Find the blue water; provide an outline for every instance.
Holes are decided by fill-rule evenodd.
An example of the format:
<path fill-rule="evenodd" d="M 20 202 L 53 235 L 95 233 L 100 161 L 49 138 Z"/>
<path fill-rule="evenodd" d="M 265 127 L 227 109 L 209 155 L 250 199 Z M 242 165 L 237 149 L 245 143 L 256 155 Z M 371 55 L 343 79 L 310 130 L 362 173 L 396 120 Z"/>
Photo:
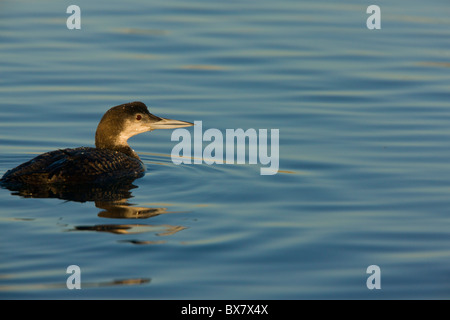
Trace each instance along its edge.
<path fill-rule="evenodd" d="M 71 199 L 31 194 L 22 197 L 7 189 L 0 189 L 0 299 L 98 299 L 113 298 L 142 299 L 450 299 L 450 19 L 448 1 L 376 1 L 381 9 L 381 30 L 369 30 L 366 26 L 368 4 L 357 1 L 159 1 L 108 1 L 108 5 L 85 1 L 5 1 L 0 2 L 0 175 L 40 153 L 66 147 L 93 146 L 96 125 L 109 107 L 132 101 L 143 101 L 155 115 L 193 122 L 202 121 L 203 129 L 280 129 L 279 172 L 274 175 L 260 175 L 261 164 L 174 164 L 169 154 L 177 142 L 171 141 L 172 130 L 159 130 L 135 136 L 129 142 L 148 168 L 145 176 L 133 182 L 135 187 L 114 203 L 94 201 L 81 191 Z M 66 29 L 67 9 L 72 3 L 81 7 L 81 30 Z M 68 290 L 66 267 L 77 264 L 81 271 L 81 290 Z M 370 264 L 380 267 L 381 289 L 369 290 L 366 284 Z"/>

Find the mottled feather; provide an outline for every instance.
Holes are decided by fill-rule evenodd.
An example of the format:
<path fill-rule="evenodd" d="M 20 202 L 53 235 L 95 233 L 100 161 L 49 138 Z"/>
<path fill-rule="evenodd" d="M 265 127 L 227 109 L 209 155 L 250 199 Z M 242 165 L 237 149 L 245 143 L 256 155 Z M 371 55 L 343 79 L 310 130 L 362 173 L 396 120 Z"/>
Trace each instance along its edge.
<path fill-rule="evenodd" d="M 145 169 L 141 161 L 135 158 L 118 151 L 86 147 L 71 149 L 61 149 L 45 153 L 11 170 L 7 171 L 1 180 L 3 184 L 14 183 L 37 184 L 56 184 L 60 183 L 69 184 L 92 183 L 101 183 L 123 179 L 136 178 L 141 177 L 144 173 Z"/>

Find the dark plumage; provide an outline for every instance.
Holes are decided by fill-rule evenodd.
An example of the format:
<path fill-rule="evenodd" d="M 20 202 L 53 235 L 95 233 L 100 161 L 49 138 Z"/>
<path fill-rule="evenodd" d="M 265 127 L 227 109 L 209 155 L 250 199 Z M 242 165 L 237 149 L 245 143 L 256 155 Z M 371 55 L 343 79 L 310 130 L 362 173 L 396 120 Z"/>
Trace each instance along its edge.
<path fill-rule="evenodd" d="M 49 184 L 64 184 L 71 185 L 91 183 L 98 184 L 110 182 L 117 182 L 123 179 L 129 180 L 138 178 L 144 175 L 145 168 L 138 156 L 129 146 L 127 141 L 131 136 L 156 129 L 165 129 L 189 126 L 194 124 L 187 122 L 161 118 L 151 114 L 143 102 L 133 102 L 114 107 L 107 111 L 101 120 L 97 128 L 95 142 L 97 148 L 85 147 L 70 149 L 61 149 L 45 153 L 6 172 L 0 181 L 1 184 L 6 186 L 26 184 L 36 185 Z"/>
<path fill-rule="evenodd" d="M 107 149 L 101 149 L 85 147 L 71 149 L 61 149 L 45 153 L 6 172 L 2 179 L 2 183 L 39 184 L 46 183 L 50 184 L 57 183 L 79 184 L 87 182 L 98 183 L 125 178 L 136 178 L 141 177 L 144 173 L 145 169 L 141 161 L 124 153 Z"/>

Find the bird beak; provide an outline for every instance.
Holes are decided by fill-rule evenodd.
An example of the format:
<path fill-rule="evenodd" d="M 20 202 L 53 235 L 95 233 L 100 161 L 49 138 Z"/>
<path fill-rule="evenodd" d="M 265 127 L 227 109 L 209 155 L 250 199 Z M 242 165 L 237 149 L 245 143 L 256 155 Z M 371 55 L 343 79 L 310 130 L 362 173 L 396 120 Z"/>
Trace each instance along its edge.
<path fill-rule="evenodd" d="M 171 129 L 185 127 L 191 126 L 195 125 L 193 123 L 177 120 L 168 119 L 164 118 L 159 118 L 161 119 L 156 122 L 154 122 L 150 124 L 151 130 L 158 129 Z"/>

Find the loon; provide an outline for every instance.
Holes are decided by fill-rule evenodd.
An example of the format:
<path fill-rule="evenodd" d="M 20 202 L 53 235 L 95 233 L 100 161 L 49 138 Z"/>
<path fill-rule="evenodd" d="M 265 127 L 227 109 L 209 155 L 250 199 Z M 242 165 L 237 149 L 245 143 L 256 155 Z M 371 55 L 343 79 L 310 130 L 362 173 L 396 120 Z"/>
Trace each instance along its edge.
<path fill-rule="evenodd" d="M 6 172 L 0 180 L 0 184 L 4 186 L 19 185 L 55 185 L 100 184 L 138 178 L 144 176 L 145 168 L 136 152 L 128 145 L 127 140 L 134 135 L 157 129 L 168 129 L 191 126 L 194 124 L 188 122 L 163 118 L 151 114 L 144 103 L 136 101 L 112 107 L 103 116 L 98 125 L 95 136 L 95 147 L 85 147 L 60 149 L 42 154 L 29 161 L 22 164 L 17 167 Z"/>

